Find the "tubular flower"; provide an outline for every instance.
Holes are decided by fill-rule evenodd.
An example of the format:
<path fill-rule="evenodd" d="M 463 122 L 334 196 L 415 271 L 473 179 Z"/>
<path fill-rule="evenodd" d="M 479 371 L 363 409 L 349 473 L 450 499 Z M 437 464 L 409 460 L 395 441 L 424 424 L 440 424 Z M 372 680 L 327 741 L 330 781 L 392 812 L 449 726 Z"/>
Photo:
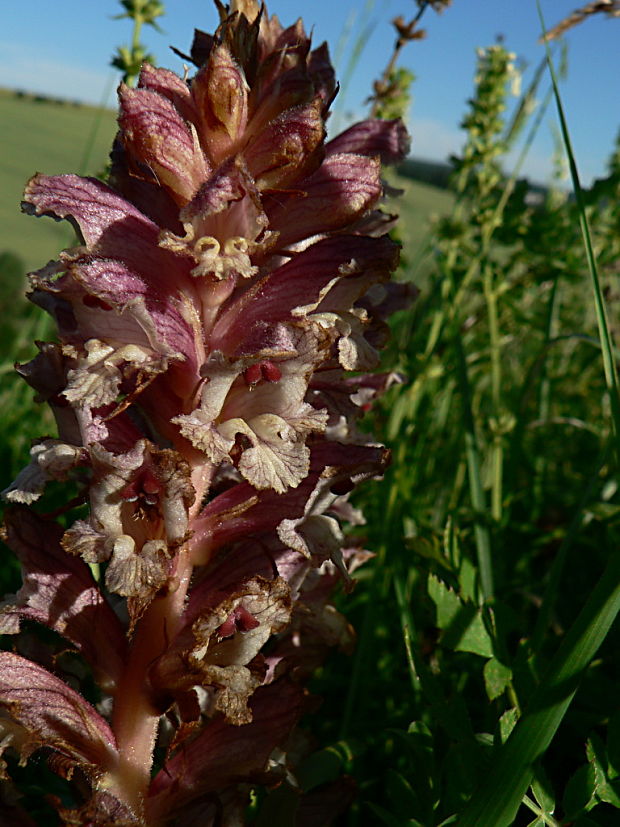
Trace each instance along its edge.
<path fill-rule="evenodd" d="M 4 493 L 10 507 L 4 533 L 23 566 L 23 588 L 0 609 L 0 630 L 16 635 L 24 621 L 35 621 L 58 633 L 90 667 L 99 692 L 92 704 L 66 682 L 60 656 L 38 664 L 17 653 L 0 652 L 0 700 L 5 748 L 15 748 L 23 760 L 40 747 L 50 748 L 52 768 L 91 790 L 75 810 L 58 809 L 67 824 L 240 824 L 250 784 L 272 782 L 295 770 L 292 759 L 279 758 L 306 703 L 302 682 L 330 646 L 351 647 L 353 631 L 329 603 L 329 593 L 369 554 L 348 546 L 341 525 L 362 520 L 346 499 L 356 483 L 381 474 L 388 453 L 356 430 L 355 420 L 395 377 L 365 373 L 377 366 L 387 311 L 403 297 L 387 283 L 399 253 L 387 234 L 394 220 L 376 209 L 382 194 L 380 164 L 402 158 L 408 146 L 401 122 L 365 121 L 326 143 L 325 121 L 337 88 L 325 45 L 313 50 L 300 21 L 286 29 L 253 0 L 235 0 L 230 10 L 218 3 L 221 21 L 214 36 L 197 31 L 189 58 L 198 68 L 191 80 L 145 64 L 136 89 L 121 86 L 119 124 L 108 183 L 73 175 L 33 177 L 25 189 L 24 211 L 71 221 L 81 242 L 32 276 L 32 300 L 54 315 L 59 341 L 40 345 L 38 356 L 19 370 L 57 417 L 58 437 L 41 439 L 32 447 L 31 462 Z M 52 480 L 78 485 L 79 518 L 67 507 L 63 526 L 30 508 Z"/>

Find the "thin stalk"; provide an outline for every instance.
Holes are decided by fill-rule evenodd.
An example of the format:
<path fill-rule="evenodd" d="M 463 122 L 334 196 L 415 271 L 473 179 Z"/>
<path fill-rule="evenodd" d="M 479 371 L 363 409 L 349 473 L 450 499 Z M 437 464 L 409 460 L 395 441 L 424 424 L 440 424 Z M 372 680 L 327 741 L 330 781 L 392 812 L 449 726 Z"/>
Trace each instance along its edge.
<path fill-rule="evenodd" d="M 559 314 L 558 286 L 559 280 L 557 276 L 553 282 L 547 310 L 545 329 L 545 337 L 543 345 L 543 354 L 547 353 L 550 344 L 557 334 Z M 543 359 L 540 366 L 541 375 L 539 388 L 538 409 L 538 419 L 542 422 L 547 422 L 550 414 L 550 400 L 551 384 L 547 369 L 547 360 Z M 535 469 L 534 484 L 534 502 L 543 504 L 543 491 L 546 466 L 546 457 L 543 453 L 536 457 L 534 465 Z"/>
<path fill-rule="evenodd" d="M 462 398 L 466 454 L 471 502 L 475 515 L 474 533 L 480 574 L 481 603 L 492 599 L 494 591 L 490 533 L 488 528 L 483 522 L 486 506 L 480 471 L 480 453 L 471 403 L 471 390 L 466 359 L 462 340 L 460 334 L 455 338 L 455 347 L 457 358 L 457 372 Z"/>
<path fill-rule="evenodd" d="M 548 42 L 545 37 L 546 56 L 552 83 L 562 137 L 564 143 L 579 216 L 579 221 L 583 239 L 593 293 L 603 360 L 604 374 L 609 396 L 612 416 L 612 426 L 614 431 L 616 444 L 616 458 L 620 460 L 620 390 L 607 314 L 606 306 L 602 290 L 586 211 L 586 207 L 560 94 Z M 535 0 L 543 32 L 547 31 L 539 0 Z"/>
<path fill-rule="evenodd" d="M 408 39 L 398 36 L 393 52 L 384 70 L 379 83 L 388 84 L 391 74 L 396 66 L 399 57 L 402 50 L 408 41 Z M 430 2 L 424 2 L 420 7 L 411 24 L 413 29 L 421 19 Z M 374 101 L 370 114 L 371 117 L 376 117 L 380 102 L 378 99 Z"/>
<path fill-rule="evenodd" d="M 101 125 L 105 111 L 105 105 L 108 100 L 113 86 L 116 81 L 117 77 L 116 73 L 112 73 L 109 77 L 104 90 L 99 106 L 96 110 L 94 115 L 89 134 L 86 141 L 81 159 L 78 168 L 78 174 L 82 176 L 87 173 L 95 141 Z"/>
<path fill-rule="evenodd" d="M 406 652 L 410 678 L 413 690 L 417 695 L 421 690 L 420 677 L 415 662 L 415 657 L 412 645 L 412 637 L 413 623 L 408 604 L 406 593 L 402 583 L 395 574 L 393 578 L 393 583 L 400 614 L 400 618 L 403 637 Z"/>
<path fill-rule="evenodd" d="M 524 795 L 522 803 L 530 809 L 542 822 L 550 827 L 560 827 L 560 823 L 550 815 L 543 810 L 540 806 L 527 795 Z"/>
<path fill-rule="evenodd" d="M 501 421 L 501 387 L 502 381 L 501 358 L 501 341 L 499 327 L 497 304 L 497 292 L 494 282 L 493 270 L 488 260 L 483 267 L 483 280 L 484 292 L 487 310 L 491 367 L 491 389 L 492 415 L 495 421 L 495 425 L 491 448 L 491 464 L 492 470 L 491 493 L 491 516 L 499 524 L 502 514 L 503 443 L 504 442 L 500 427 Z"/>

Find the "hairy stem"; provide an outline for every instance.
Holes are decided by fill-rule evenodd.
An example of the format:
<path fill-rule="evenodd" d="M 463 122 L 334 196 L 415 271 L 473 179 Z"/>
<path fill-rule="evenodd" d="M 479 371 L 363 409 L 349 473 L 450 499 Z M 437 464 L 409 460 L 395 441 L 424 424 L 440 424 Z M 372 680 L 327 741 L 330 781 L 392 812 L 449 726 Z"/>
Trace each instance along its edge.
<path fill-rule="evenodd" d="M 138 623 L 125 670 L 119 683 L 115 701 L 112 725 L 116 736 L 120 760 L 113 782 L 115 794 L 137 813 L 141 813 L 150 781 L 153 753 L 161 711 L 154 706 L 149 686 L 148 672 L 152 664 L 165 650 L 179 628 L 192 572 L 188 549 L 184 548 L 177 555 L 175 575 L 170 579 L 169 591 L 154 600 Z"/>

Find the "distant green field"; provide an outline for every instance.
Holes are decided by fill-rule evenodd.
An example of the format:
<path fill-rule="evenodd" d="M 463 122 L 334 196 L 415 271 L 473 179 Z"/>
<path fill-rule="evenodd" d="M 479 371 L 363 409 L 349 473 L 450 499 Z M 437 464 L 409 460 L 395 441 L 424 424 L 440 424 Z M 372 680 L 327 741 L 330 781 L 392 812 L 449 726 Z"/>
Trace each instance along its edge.
<path fill-rule="evenodd" d="M 55 174 L 81 171 L 87 174 L 94 174 L 104 168 L 116 127 L 114 113 L 108 110 L 101 112 L 93 107 L 20 99 L 10 92 L 2 91 L 0 95 L 0 120 L 3 124 L 0 160 L 0 252 L 10 251 L 19 255 L 28 270 L 40 267 L 71 241 L 72 234 L 69 228 L 48 219 L 38 220 L 21 214 L 20 205 L 25 183 L 36 172 Z M 99 124 L 90 155 L 83 170 L 85 150 L 98 119 Z"/>
<path fill-rule="evenodd" d="M 115 114 L 108 110 L 101 112 L 89 106 L 74 106 L 16 97 L 12 92 L 0 91 L 0 118 L 4 124 L 0 162 L 0 253 L 8 251 L 21 257 L 27 271 L 40 267 L 57 254 L 59 250 L 71 243 L 72 233 L 68 226 L 45 219 L 36 220 L 21 213 L 20 202 L 25 184 L 34 173 L 57 174 L 71 172 L 95 174 L 104 168 L 116 128 Z M 405 191 L 403 197 L 387 206 L 402 213 L 400 236 L 412 270 L 424 272 L 425 244 L 428 237 L 428 219 L 433 213 L 442 214 L 449 212 L 453 197 L 446 191 L 402 177 L 392 176 L 391 183 Z M 89 160 L 84 164 L 85 150 L 99 119 L 98 126 Z"/>
<path fill-rule="evenodd" d="M 421 288 L 425 282 L 429 267 L 431 232 L 431 220 L 435 217 L 450 214 L 454 201 L 454 195 L 449 191 L 399 175 L 390 174 L 390 183 L 403 191 L 403 195 L 388 203 L 388 209 L 398 212 L 400 216 L 397 235 L 403 246 L 403 258 L 407 263 L 407 273 Z"/>

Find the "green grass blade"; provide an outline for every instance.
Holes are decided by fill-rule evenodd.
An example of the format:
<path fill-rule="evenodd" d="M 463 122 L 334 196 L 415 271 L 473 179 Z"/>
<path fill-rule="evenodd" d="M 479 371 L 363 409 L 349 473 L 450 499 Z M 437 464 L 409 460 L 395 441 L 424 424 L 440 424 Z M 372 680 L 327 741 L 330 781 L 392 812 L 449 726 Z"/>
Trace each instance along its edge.
<path fill-rule="evenodd" d="M 538 689 L 527 706 L 524 716 L 517 724 L 505 744 L 497 749 L 483 786 L 478 789 L 463 812 L 459 821 L 460 827 L 506 827 L 512 823 L 533 776 L 533 764 L 546 750 L 554 736 L 574 696 L 581 678 L 606 636 L 620 609 L 620 553 L 610 556 L 606 569 L 583 609 L 561 645 Z"/>
<path fill-rule="evenodd" d="M 457 359 L 457 371 L 461 392 L 463 408 L 463 420 L 470 495 L 476 518 L 474 531 L 480 577 L 481 595 L 483 602 L 492 599 L 494 591 L 493 572 L 490 531 L 484 520 L 487 510 L 481 475 L 481 462 L 475 423 L 471 403 L 471 391 L 465 353 L 459 332 L 457 333 L 455 343 Z"/>
<path fill-rule="evenodd" d="M 563 142 L 566 150 L 579 218 L 592 286 L 600 341 L 601 345 L 605 378 L 609 394 L 613 428 L 615 433 L 617 458 L 620 458 L 620 390 L 606 308 L 600 281 L 597 264 L 593 248 L 591 233 L 586 213 L 585 201 L 571 142 L 548 42 L 545 40 L 547 63 L 551 77 Z M 540 0 L 536 0 L 538 12 L 543 32 L 546 31 Z"/>

